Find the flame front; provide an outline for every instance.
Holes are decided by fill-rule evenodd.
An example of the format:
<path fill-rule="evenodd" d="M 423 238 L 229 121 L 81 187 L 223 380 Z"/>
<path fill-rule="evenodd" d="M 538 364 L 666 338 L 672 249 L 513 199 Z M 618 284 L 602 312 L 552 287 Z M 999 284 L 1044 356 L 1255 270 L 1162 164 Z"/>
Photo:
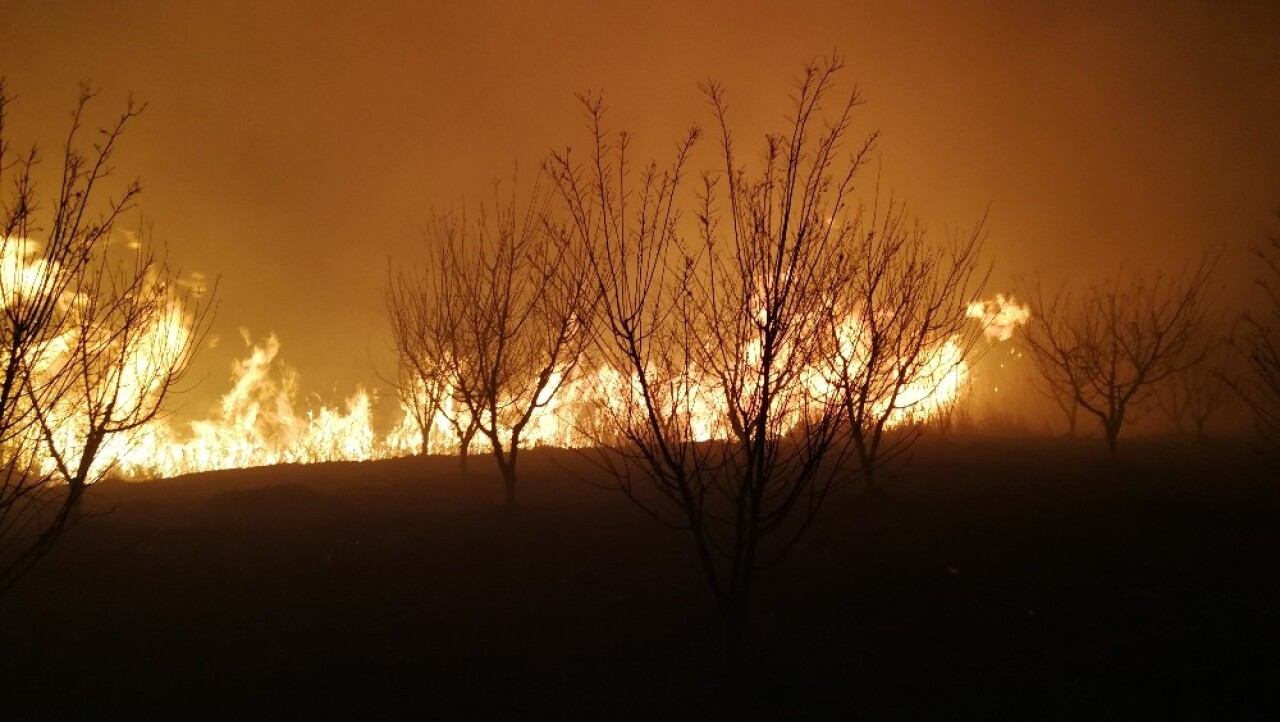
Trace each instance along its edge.
<path fill-rule="evenodd" d="M 386 434 L 375 433 L 372 397 L 360 388 L 340 407 L 322 406 L 300 413 L 297 372 L 279 359 L 280 341 L 272 334 L 259 344 L 249 343 L 247 356 L 233 363 L 231 386 L 207 418 L 189 423 L 181 432 L 163 418 L 112 437 L 96 462 L 131 478 L 170 477 L 194 472 L 289 463 L 368 460 L 422 453 L 457 453 L 459 445 L 454 423 L 465 423 L 465 414 L 448 388 L 440 395 L 441 405 L 428 420 L 419 419 L 425 388 L 401 400 L 398 421 Z M 529 446 L 585 447 L 599 442 L 610 418 L 631 418 L 642 409 L 638 380 L 611 368 L 579 368 L 561 384 L 557 378 L 548 387 L 560 389 L 533 417 L 521 436 Z M 970 372 L 958 340 L 949 338 L 932 350 L 894 400 L 889 425 L 926 421 L 949 409 L 961 396 Z M 696 440 L 725 439 L 730 434 L 719 387 L 711 376 L 696 369 L 664 380 L 656 401 L 687 425 L 687 436 Z M 141 331 L 147 353 L 119 364 L 120 386 L 127 398 L 156 393 L 144 380 L 150 378 L 146 364 L 164 360 L 167 350 L 181 348 L 192 332 L 190 319 L 176 305 Z M 1001 295 L 992 300 L 971 304 L 966 314 L 980 320 L 989 339 L 1006 339 L 1027 317 L 1026 308 Z M 29 259 L 29 249 L 8 245 L 0 262 L 6 294 L 13 295 L 34 284 L 47 269 Z M 830 368 L 821 363 L 800 374 L 802 393 L 792 394 L 794 408 L 783 411 L 799 421 L 804 399 L 821 398 L 837 392 Z M 83 432 L 71 398 L 54 415 L 58 427 L 55 436 L 68 446 L 83 442 Z M 861 327 L 860 319 L 848 318 L 839 328 L 840 350 L 856 363 Z M 51 368 L 58 364 L 76 339 L 59 337 L 45 349 L 39 363 Z M 0 302 L 14 303 L 16 298 L 4 297 Z"/>
<path fill-rule="evenodd" d="M 181 437 L 167 423 L 157 423 L 145 430 L 135 452 L 120 462 L 126 475 L 166 477 L 209 470 L 280 464 L 369 459 L 395 455 L 396 447 L 379 443 L 373 429 L 372 400 L 367 392 L 358 388 L 341 409 L 323 405 L 304 414 L 297 411 L 297 372 L 278 359 L 280 344 L 274 334 L 259 345 L 252 345 L 247 357 L 233 364 L 232 388 L 222 398 L 210 418 L 189 423 L 189 433 Z"/>

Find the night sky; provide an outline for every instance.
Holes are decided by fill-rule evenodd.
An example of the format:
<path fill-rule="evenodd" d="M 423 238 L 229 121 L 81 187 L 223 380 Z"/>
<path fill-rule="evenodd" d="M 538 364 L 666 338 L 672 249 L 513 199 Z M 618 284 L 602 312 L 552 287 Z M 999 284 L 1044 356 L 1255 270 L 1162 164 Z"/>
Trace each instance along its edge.
<path fill-rule="evenodd" d="M 1178 269 L 1186 258 L 1222 248 L 1222 280 L 1232 297 L 1251 277 L 1246 248 L 1277 229 L 1272 213 L 1280 204 L 1280 4 L 1272 2 L 987 2 L 961 10 L 959 3 L 751 2 L 518 3 L 52 2 L 0 0 L 0 71 L 17 97 L 9 118 L 15 147 L 38 141 L 50 171 L 80 79 L 104 88 L 92 119 L 105 123 L 131 93 L 150 105 L 119 150 L 119 175 L 143 180 L 142 212 L 177 267 L 221 277 L 215 348 L 202 353 L 194 373 L 208 377 L 187 401 L 197 414 L 224 389 L 229 361 L 243 353 L 242 326 L 257 339 L 276 332 L 305 389 L 335 402 L 359 385 L 378 387 L 374 366 L 390 371 L 392 358 L 382 303 L 388 260 L 423 259 L 421 227 L 432 209 L 486 200 L 496 178 L 529 180 L 550 147 L 587 143 L 576 92 L 604 91 L 615 127 L 639 133 L 638 150 L 665 158 L 691 123 L 711 121 L 696 83 L 711 76 L 726 84 L 741 149 L 756 152 L 763 131 L 783 126 L 792 81 L 805 62 L 836 51 L 847 57 L 843 88 L 858 84 L 867 100 L 854 130 L 883 133 L 876 159 L 882 190 L 904 198 L 934 231 L 970 225 L 990 209 L 988 249 L 997 264 L 990 290 L 1007 290 L 1018 274 L 1089 279 L 1122 263 Z M 698 163 L 713 163 L 708 142 Z"/>

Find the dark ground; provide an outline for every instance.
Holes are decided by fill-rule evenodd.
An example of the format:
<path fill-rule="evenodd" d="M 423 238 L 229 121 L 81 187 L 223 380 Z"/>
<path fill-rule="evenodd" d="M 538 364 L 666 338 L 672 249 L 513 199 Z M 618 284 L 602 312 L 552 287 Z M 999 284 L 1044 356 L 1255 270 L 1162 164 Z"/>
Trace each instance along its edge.
<path fill-rule="evenodd" d="M 274 717 L 412 718 L 806 718 L 1109 718 L 1278 719 L 1280 678 L 1280 471 L 1242 446 L 1133 442 L 1118 466 L 1102 461 L 1100 441 L 927 439 L 883 498 L 836 500 L 785 564 L 763 577 L 755 603 L 745 685 L 723 669 L 720 626 L 683 536 L 661 528 L 619 495 L 592 489 L 564 469 L 581 463 L 568 453 L 536 452 L 524 457 L 520 509 L 504 510 L 489 458 L 474 459 L 472 478 L 460 482 L 453 458 L 223 472 L 164 482 L 102 485 L 91 492 L 90 507 L 111 512 L 83 523 L 0 604 L 0 718 Z"/>

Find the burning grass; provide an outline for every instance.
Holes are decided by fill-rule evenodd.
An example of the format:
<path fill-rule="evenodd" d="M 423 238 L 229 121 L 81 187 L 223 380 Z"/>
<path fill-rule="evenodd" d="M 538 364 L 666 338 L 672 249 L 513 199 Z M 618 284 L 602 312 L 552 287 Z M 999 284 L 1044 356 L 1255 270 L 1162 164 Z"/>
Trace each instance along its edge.
<path fill-rule="evenodd" d="M 260 343 L 249 343 L 248 355 L 232 364 L 231 386 L 207 418 L 189 423 L 184 432 L 162 419 L 122 439 L 111 460 L 127 478 L 163 478 L 211 470 L 332 461 L 363 461 L 423 454 L 424 440 L 411 398 L 400 399 L 399 415 L 392 429 L 377 433 L 371 393 L 360 388 L 340 406 L 321 405 L 307 410 L 300 409 L 298 373 L 278 356 L 282 345 L 273 334 Z M 581 448 L 596 445 L 606 431 L 603 417 L 639 413 L 638 389 L 612 367 L 581 368 L 561 384 L 551 385 L 559 391 L 535 415 L 524 432 L 530 446 Z M 946 415 L 963 398 L 970 373 L 969 364 L 956 344 L 949 340 L 936 349 L 913 382 L 905 385 L 896 399 L 890 426 L 925 423 Z M 716 400 L 717 386 L 710 374 L 693 373 L 671 381 L 671 404 L 679 403 L 699 441 L 728 439 L 729 426 Z M 447 403 L 430 418 L 425 451 L 434 454 L 457 454 L 459 449 L 452 417 L 461 413 L 460 404 Z M 833 393 L 832 370 L 819 367 L 800 375 L 806 394 Z M 843 353 L 857 359 L 860 327 L 852 318 L 843 325 Z M 993 320 L 977 317 L 985 326 Z"/>

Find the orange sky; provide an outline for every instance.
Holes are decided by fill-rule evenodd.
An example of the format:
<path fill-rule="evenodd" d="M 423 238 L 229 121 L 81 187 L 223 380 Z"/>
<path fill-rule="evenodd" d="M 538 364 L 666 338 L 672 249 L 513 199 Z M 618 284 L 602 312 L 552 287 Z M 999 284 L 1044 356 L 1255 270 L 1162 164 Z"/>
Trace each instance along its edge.
<path fill-rule="evenodd" d="M 846 84 L 859 83 L 867 100 L 858 130 L 880 129 L 883 180 L 935 229 L 970 224 L 991 206 L 989 249 L 997 262 L 993 292 L 1017 275 L 1041 272 L 1089 277 L 1122 262 L 1174 265 L 1204 249 L 1225 248 L 1224 281 L 1241 288 L 1250 273 L 1244 249 L 1278 227 L 1270 214 L 1280 203 L 1280 6 L 1272 2 L 990 2 L 959 10 L 958 3 L 758 2 L 457 2 L 0 2 L 0 70 L 17 96 L 10 120 L 17 146 L 38 139 L 51 161 L 81 78 L 104 87 L 99 119 L 117 110 L 129 92 L 151 104 L 120 150 L 119 173 L 144 180 L 143 211 L 179 267 L 221 276 L 221 305 L 214 331 L 222 343 L 201 357 L 196 374 L 208 377 L 189 403 L 198 414 L 224 388 L 228 362 L 243 350 L 237 329 L 277 334 L 308 390 L 335 401 L 360 383 L 376 386 L 372 363 L 390 367 L 381 297 L 388 257 L 411 260 L 421 254 L 419 228 L 431 207 L 482 199 L 496 177 L 509 177 L 517 162 L 527 176 L 550 146 L 584 142 L 575 92 L 605 90 L 616 126 L 636 130 L 645 146 L 665 152 L 692 122 L 708 120 L 695 83 L 710 76 L 724 81 L 744 144 L 782 122 L 791 80 L 804 62 L 836 49 L 847 56 Z"/>

